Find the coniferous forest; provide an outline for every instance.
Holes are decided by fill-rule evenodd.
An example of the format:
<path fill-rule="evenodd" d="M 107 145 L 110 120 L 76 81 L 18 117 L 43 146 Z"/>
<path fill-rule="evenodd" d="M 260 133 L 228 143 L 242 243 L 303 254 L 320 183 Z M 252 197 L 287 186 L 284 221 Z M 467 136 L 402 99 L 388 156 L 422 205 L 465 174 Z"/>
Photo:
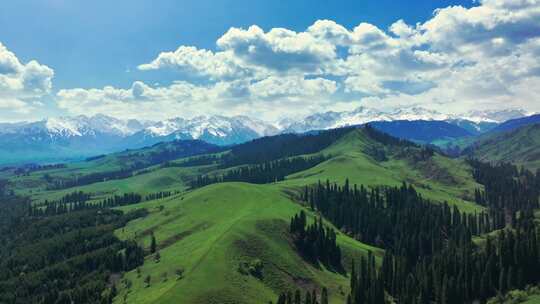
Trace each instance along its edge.
<path fill-rule="evenodd" d="M 540 174 L 508 163 L 488 163 L 473 159 L 463 159 L 475 187 L 471 189 L 470 200 L 474 200 L 475 211 L 463 210 L 455 203 L 429 198 L 423 194 L 431 189 L 414 182 L 370 185 L 355 184 L 344 178 L 343 184 L 324 179 L 289 185 L 325 171 L 337 159 L 329 154 L 316 152 L 326 148 L 345 134 L 363 134 L 370 145 L 363 147 L 362 155 L 378 165 L 401 157 L 409 162 L 428 163 L 445 156 L 433 149 L 392 137 L 367 125 L 359 131 L 353 128 L 319 132 L 302 136 L 286 135 L 258 139 L 214 154 L 214 147 L 203 147 L 199 156 L 167 146 L 164 152 L 132 152 L 119 158 L 130 161 L 126 168 L 79 175 L 54 176 L 56 170 L 69 170 L 69 166 L 57 165 L 34 167 L 17 173 L 17 178 L 34 178 L 45 183 L 37 196 L 22 195 L 11 180 L 0 180 L 0 242 L 4 245 L 0 249 L 0 303 L 114 303 L 130 303 L 133 284 L 139 284 L 139 294 L 169 284 L 171 275 L 180 283 L 189 282 L 190 271 L 183 268 L 184 258 L 170 271 L 171 250 L 175 243 L 213 226 L 213 222 L 187 220 L 189 229 L 170 228 L 175 234 L 164 237 L 158 227 L 190 216 L 184 204 L 190 204 L 202 216 L 215 211 L 219 220 L 226 215 L 235 219 L 227 227 L 232 230 L 246 215 L 236 218 L 237 204 L 250 199 L 247 190 L 223 204 L 208 205 L 219 196 L 228 197 L 230 189 L 257 189 L 262 196 L 253 198 L 253 214 L 264 213 L 287 200 L 286 218 L 263 221 L 239 233 L 249 237 L 235 240 L 233 249 L 242 253 L 234 268 L 243 282 L 254 281 L 260 284 L 279 277 L 272 266 L 294 279 L 278 281 L 273 304 L 334 304 L 335 291 L 345 304 L 372 304 L 406 303 L 417 304 L 485 303 L 510 291 L 523 290 L 540 282 L 540 237 L 536 212 L 540 206 Z M 302 277 L 268 258 L 266 249 L 284 244 L 275 254 L 294 254 L 300 266 L 340 277 L 349 283 L 337 289 Z M 143 191 L 117 191 L 117 181 L 152 176 L 160 170 L 190 172 L 186 177 L 179 177 L 185 187 L 159 188 L 159 183 L 174 180 L 174 175 L 161 176 Z M 265 209 L 258 206 L 269 192 L 265 190 L 283 186 Z M 344 238 L 366 247 L 373 246 L 353 256 Z M 126 225 L 144 222 L 149 216 L 153 220 L 134 233 Z M 148 268 L 162 266 L 168 268 L 157 277 L 149 275 Z M 280 240 L 269 247 L 256 234 L 272 233 L 263 237 Z M 115 187 L 108 191 L 100 190 L 111 181 Z M 175 153 L 188 154 L 186 158 L 175 160 Z M 197 196 L 218 189 L 214 196 Z M 310 174 L 292 175 L 310 169 Z M 107 156 L 88 161 L 103 161 Z"/>
<path fill-rule="evenodd" d="M 475 196 L 478 203 L 488 207 L 486 212 L 467 214 L 460 212 L 456 207 L 450 208 L 448 204 L 434 204 L 422 198 L 411 185 L 404 184 L 400 187 L 379 187 L 367 189 L 363 186 L 349 185 L 348 181 L 341 186 L 327 182 L 305 188 L 302 197 L 306 204 L 332 222 L 336 227 L 359 240 L 386 249 L 381 266 L 378 270 L 373 259 L 361 260 L 359 269 L 353 268 L 351 275 L 351 292 L 346 303 L 385 303 L 384 291 L 400 303 L 471 303 L 477 300 L 484 301 L 489 298 L 513 289 L 522 289 L 529 284 L 537 284 L 540 280 L 540 239 L 533 212 L 539 206 L 540 176 L 508 164 L 491 165 L 471 159 L 475 179 L 485 187 L 484 191 L 477 190 Z M 294 223 L 303 221 L 301 216 L 293 218 Z M 484 239 L 481 243 L 473 241 L 480 236 Z"/>
<path fill-rule="evenodd" d="M 341 1 L 159 0 L 130 1 L 0 0 L 0 304 L 491 304 L 540 304 L 540 0 L 345 0 Z"/>

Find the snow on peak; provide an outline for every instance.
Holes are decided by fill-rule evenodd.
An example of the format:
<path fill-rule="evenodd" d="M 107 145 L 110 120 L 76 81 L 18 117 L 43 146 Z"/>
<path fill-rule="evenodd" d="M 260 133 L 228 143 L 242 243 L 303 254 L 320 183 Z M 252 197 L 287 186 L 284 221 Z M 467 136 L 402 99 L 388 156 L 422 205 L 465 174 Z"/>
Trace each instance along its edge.
<path fill-rule="evenodd" d="M 45 127 L 48 131 L 50 133 L 68 137 L 78 136 L 82 136 L 82 126 L 78 119 L 62 118 L 50 118 L 45 121 Z"/>
<path fill-rule="evenodd" d="M 488 122 L 501 123 L 508 120 L 513 119 L 520 118 L 526 116 L 532 115 L 535 113 L 531 113 L 522 109 L 517 108 L 515 109 L 493 110 L 477 110 L 468 112 L 462 115 L 464 120 L 465 119 L 478 123 L 483 122 Z"/>
<path fill-rule="evenodd" d="M 198 116 L 191 119 L 175 118 L 162 121 L 146 128 L 146 132 L 154 136 L 167 136 L 174 133 L 186 135 L 194 139 L 199 139 L 206 135 L 221 138 L 227 137 L 237 132 L 244 132 L 253 133 L 259 136 L 278 134 L 278 129 L 265 122 L 244 116 L 227 117 L 218 115 L 213 116 Z"/>
<path fill-rule="evenodd" d="M 48 118 L 39 123 L 49 134 L 56 136 L 68 137 L 85 136 L 94 136 L 98 133 L 123 137 L 131 135 L 139 131 L 144 128 L 144 124 L 134 120 L 121 120 L 101 114 L 90 117 L 83 115 L 72 117 L 66 117 Z"/>

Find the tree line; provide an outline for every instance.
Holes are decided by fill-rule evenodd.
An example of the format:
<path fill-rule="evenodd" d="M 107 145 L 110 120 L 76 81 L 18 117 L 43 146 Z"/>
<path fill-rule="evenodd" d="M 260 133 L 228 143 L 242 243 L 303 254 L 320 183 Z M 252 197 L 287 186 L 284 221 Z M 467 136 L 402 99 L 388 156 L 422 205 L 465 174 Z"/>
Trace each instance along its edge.
<path fill-rule="evenodd" d="M 495 165 L 474 163 L 474 177 L 485 186 L 482 195 L 488 211 L 476 213 L 462 213 L 455 207 L 451 208 L 447 203 L 437 204 L 425 199 L 410 185 L 404 184 L 400 187 L 374 187 L 370 189 L 349 185 L 347 180 L 343 186 L 327 182 L 304 188 L 302 198 L 312 209 L 317 211 L 343 231 L 359 240 L 386 249 L 381 268 L 376 271 L 372 261 L 362 262 L 360 267 L 351 272 L 351 292 L 346 303 L 384 303 L 384 290 L 400 303 L 471 303 L 477 300 L 484 301 L 491 296 L 538 282 L 540 267 L 540 246 L 539 231 L 534 218 L 534 210 L 538 205 L 538 175 L 506 165 Z M 472 240 L 476 234 L 482 240 L 480 246 Z"/>
<path fill-rule="evenodd" d="M 499 228 L 496 221 L 485 212 L 470 214 L 463 213 L 455 206 L 451 208 L 447 203 L 437 204 L 423 198 L 412 185 L 403 184 L 399 187 L 375 187 L 368 189 L 363 186 L 350 186 L 347 179 L 343 186 L 332 184 L 328 181 L 324 183 L 320 182 L 315 186 L 305 188 L 302 197 L 312 209 L 318 211 L 338 228 L 362 242 L 413 257 L 418 255 L 423 256 L 430 255 L 446 246 L 449 242 L 460 243 L 474 235 L 486 233 Z"/>
<path fill-rule="evenodd" d="M 225 182 L 245 182 L 258 184 L 262 184 L 283 181 L 287 175 L 297 172 L 305 170 L 323 162 L 329 158 L 325 156 L 315 156 L 311 157 L 297 157 L 265 162 L 260 164 L 244 166 L 237 169 L 232 169 L 227 171 L 221 175 L 212 176 L 210 175 L 201 175 L 191 182 L 191 188 L 197 188 L 211 184 Z"/>
<path fill-rule="evenodd" d="M 292 234 L 295 245 L 302 256 L 312 263 L 320 262 L 329 268 L 339 271 L 343 270 L 341 259 L 342 256 L 340 247 L 336 244 L 336 234 L 334 230 L 324 225 L 320 217 L 313 224 L 308 224 L 306 215 L 304 211 L 301 211 L 300 213 L 293 216 L 290 223 L 290 233 Z"/>
<path fill-rule="evenodd" d="M 58 200 L 46 200 L 41 203 L 33 204 L 28 206 L 29 211 L 29 215 L 35 217 L 56 215 L 78 211 L 92 209 L 99 209 L 116 207 L 140 203 L 143 200 L 141 195 L 133 192 L 120 195 L 115 195 L 101 200 L 91 201 L 91 194 L 80 191 L 74 191 L 74 192 L 66 194 Z"/>

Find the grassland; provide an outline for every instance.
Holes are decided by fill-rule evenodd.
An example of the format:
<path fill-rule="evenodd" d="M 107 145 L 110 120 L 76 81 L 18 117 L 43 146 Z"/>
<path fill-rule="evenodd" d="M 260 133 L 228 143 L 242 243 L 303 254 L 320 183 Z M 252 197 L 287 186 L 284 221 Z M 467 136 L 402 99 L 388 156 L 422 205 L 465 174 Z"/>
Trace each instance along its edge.
<path fill-rule="evenodd" d="M 321 152 L 334 157 L 331 159 L 305 171 L 290 175 L 281 186 L 293 188 L 316 183 L 327 179 L 343 184 L 347 178 L 354 184 L 362 184 L 366 186 L 374 186 L 381 185 L 398 186 L 405 182 L 413 184 L 422 195 L 436 202 L 447 202 L 452 205 L 456 205 L 462 210 L 468 212 L 479 211 L 483 209 L 472 202 L 475 188 L 483 188 L 473 180 L 471 173 L 472 169 L 463 160 L 447 158 L 437 154 L 427 161 L 412 161 L 405 155 L 396 155 L 403 152 L 393 151 L 387 147 L 375 142 L 365 135 L 362 130 L 356 130 L 348 134 L 333 145 Z M 387 161 L 376 161 L 365 152 L 368 147 L 384 149 L 389 157 Z"/>
<path fill-rule="evenodd" d="M 290 197 L 307 185 L 327 180 L 341 184 L 348 178 L 351 184 L 400 186 L 404 181 L 413 184 L 423 196 L 437 202 L 449 202 L 468 212 L 480 211 L 481 207 L 471 202 L 475 188 L 481 188 L 472 178 L 470 167 L 462 160 L 450 159 L 438 154 L 426 159 L 415 159 L 421 148 L 386 146 L 368 136 L 363 129 L 352 131 L 327 148 L 317 153 L 331 156 L 328 160 L 310 169 L 287 176 L 284 181 L 272 184 L 258 185 L 243 183 L 220 183 L 193 190 L 188 190 L 188 180 L 202 174 L 221 174 L 225 169 L 219 169 L 215 166 L 169 167 L 152 166 L 127 179 L 111 180 L 62 190 L 46 191 L 44 174 L 58 177 L 109 171 L 124 168 L 134 162 L 144 160 L 145 153 L 136 153 L 136 157 L 127 157 L 128 152 L 108 156 L 92 161 L 69 164 L 66 168 L 33 172 L 26 176 L 8 176 L 20 194 L 30 194 L 34 201 L 57 199 L 73 191 L 92 193 L 95 199 L 128 192 L 145 194 L 163 191 L 179 191 L 180 193 L 164 199 L 148 201 L 119 208 L 126 211 L 145 207 L 150 213 L 144 218 L 135 220 L 116 232 L 121 239 L 134 239 L 148 249 L 152 233 L 156 237 L 161 258 L 157 263 L 154 255 L 149 255 L 140 270 L 126 273 L 122 281 L 131 281 L 131 287 L 118 283 L 119 293 L 114 303 L 186 303 L 267 303 L 276 299 L 279 291 L 296 286 L 308 289 L 325 286 L 330 290 L 331 303 L 343 303 L 348 292 L 349 281 L 346 274 L 330 271 L 323 266 L 308 263 L 296 252 L 288 231 L 289 219 L 304 207 Z M 372 251 L 379 260 L 384 251 L 361 243 L 339 232 L 338 242 L 343 252 L 343 263 L 348 270 L 351 260 Z M 262 276 L 243 274 L 238 270 L 241 264 L 255 263 L 259 259 L 262 263 Z M 385 154 L 384 159 L 378 159 L 372 151 Z M 149 287 L 144 281 L 148 275 L 152 278 Z M 181 279 L 175 274 L 180 268 L 183 272 Z M 313 218 L 317 215 L 306 210 Z"/>
<path fill-rule="evenodd" d="M 189 193 L 166 199 L 121 208 L 125 210 L 136 208 L 146 208 L 152 212 L 148 217 L 134 221 L 118 232 L 119 237 L 127 239 L 134 238 L 149 247 L 151 231 L 157 239 L 161 260 L 157 264 L 151 255 L 143 266 L 139 278 L 136 270 L 124 276 L 134 283 L 127 297 L 129 303 L 265 303 L 276 298 L 279 291 L 298 285 L 305 287 L 328 286 L 333 303 L 343 303 L 349 281 L 345 275 L 326 270 L 323 266 L 306 263 L 294 250 L 288 231 L 289 219 L 303 207 L 293 202 L 277 188 L 271 185 L 256 185 L 241 183 L 224 183 L 205 187 Z M 337 241 L 343 249 L 345 263 L 371 250 L 379 257 L 383 251 L 360 243 L 340 233 Z M 237 270 L 242 262 L 249 262 L 260 259 L 263 263 L 262 278 L 242 274 Z M 184 269 L 183 279 L 175 278 L 175 269 Z M 144 279 L 148 274 L 153 278 L 150 287 L 145 287 Z M 122 289 L 117 300 L 121 304 L 127 289 Z M 167 280 L 163 279 L 166 272 Z"/>

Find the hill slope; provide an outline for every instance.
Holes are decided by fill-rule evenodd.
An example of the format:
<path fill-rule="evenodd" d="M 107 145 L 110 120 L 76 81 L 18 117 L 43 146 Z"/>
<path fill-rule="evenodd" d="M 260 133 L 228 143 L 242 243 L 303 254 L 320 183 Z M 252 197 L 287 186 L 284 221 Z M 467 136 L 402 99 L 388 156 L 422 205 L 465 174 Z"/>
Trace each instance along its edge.
<path fill-rule="evenodd" d="M 470 167 L 462 160 L 451 159 L 415 144 L 388 136 L 370 127 L 326 131 L 310 135 L 285 135 L 263 138 L 222 151 L 207 147 L 188 154 L 163 152 L 177 150 L 174 143 L 161 144 L 153 147 L 110 155 L 61 168 L 31 172 L 26 176 L 11 177 L 10 181 L 20 185 L 20 189 L 31 195 L 35 201 L 54 200 L 74 191 L 89 193 L 93 199 L 102 199 L 113 194 L 125 192 L 149 193 L 153 191 L 172 190 L 183 191 L 169 197 L 121 207 L 122 211 L 145 208 L 150 212 L 148 216 L 130 222 L 115 232 L 123 240 L 133 239 L 148 249 L 152 233 L 156 237 L 160 258 L 158 263 L 154 254 L 148 255 L 141 269 L 126 273 L 117 285 L 119 292 L 115 303 L 232 303 L 267 303 L 275 300 L 278 294 L 289 288 L 313 289 L 325 286 L 329 289 L 332 303 L 343 303 L 349 287 L 348 274 L 331 271 L 320 265 L 307 262 L 295 248 L 288 228 L 291 216 L 304 209 L 311 219 L 317 216 L 295 199 L 305 186 L 327 180 L 341 184 L 348 178 L 352 184 L 362 184 L 366 186 L 398 186 L 405 182 L 413 184 L 421 194 L 437 203 L 447 201 L 465 211 L 472 212 L 483 209 L 472 202 L 475 189 L 481 187 L 472 180 Z M 191 190 L 188 181 L 202 174 L 219 174 L 262 162 L 325 155 L 324 161 L 308 169 L 290 174 L 282 181 L 259 185 L 236 182 L 218 183 Z M 58 178 L 103 172 L 137 165 L 136 174 L 124 178 L 110 179 L 69 188 L 44 190 L 44 174 Z M 351 259 L 372 252 L 381 257 L 382 250 L 368 246 L 339 232 L 337 241 L 342 250 L 342 263 L 349 272 Z M 211 155 L 212 163 L 191 162 L 194 154 Z M 259 275 L 245 274 L 245 266 L 263 265 Z M 150 287 L 144 280 L 150 275 Z M 181 278 L 175 274 L 181 269 Z"/>
<path fill-rule="evenodd" d="M 141 268 L 141 277 L 134 271 L 125 276 L 134 283 L 128 298 L 128 303 L 266 303 L 275 299 L 280 291 L 299 284 L 306 287 L 328 286 L 335 302 L 345 301 L 339 290 L 346 291 L 348 282 L 345 276 L 306 262 L 295 251 L 288 231 L 289 219 L 303 207 L 294 203 L 276 188 L 270 185 L 256 185 L 241 183 L 224 183 L 205 187 L 187 194 L 127 207 L 122 209 L 146 208 L 152 211 L 148 217 L 129 223 L 126 228 L 117 232 L 121 238 L 134 238 L 150 246 L 150 231 L 154 231 L 161 259 L 157 264 L 151 256 Z M 382 251 L 359 243 L 340 233 L 337 240 L 344 252 L 344 262 L 372 250 L 379 257 Z M 258 278 L 252 275 L 245 275 L 238 271 L 241 264 L 253 262 L 258 259 L 262 261 L 262 275 Z M 149 275 L 153 278 L 150 287 L 146 287 L 142 279 Z M 176 279 L 175 269 L 184 269 L 183 279 Z M 128 290 L 120 290 L 118 303 L 122 303 L 123 296 Z M 168 279 L 164 279 L 165 272 Z"/>
<path fill-rule="evenodd" d="M 534 115 L 528 116 L 509 120 L 490 130 L 490 133 L 494 133 L 511 131 L 525 126 L 536 124 L 540 123 L 540 114 L 536 114 Z"/>
<path fill-rule="evenodd" d="M 492 134 L 481 139 L 468 148 L 467 153 L 481 160 L 495 162 L 501 162 L 499 161 L 510 162 L 524 166 L 529 169 L 535 170 L 540 168 L 540 124 L 529 125 L 507 132 Z"/>

